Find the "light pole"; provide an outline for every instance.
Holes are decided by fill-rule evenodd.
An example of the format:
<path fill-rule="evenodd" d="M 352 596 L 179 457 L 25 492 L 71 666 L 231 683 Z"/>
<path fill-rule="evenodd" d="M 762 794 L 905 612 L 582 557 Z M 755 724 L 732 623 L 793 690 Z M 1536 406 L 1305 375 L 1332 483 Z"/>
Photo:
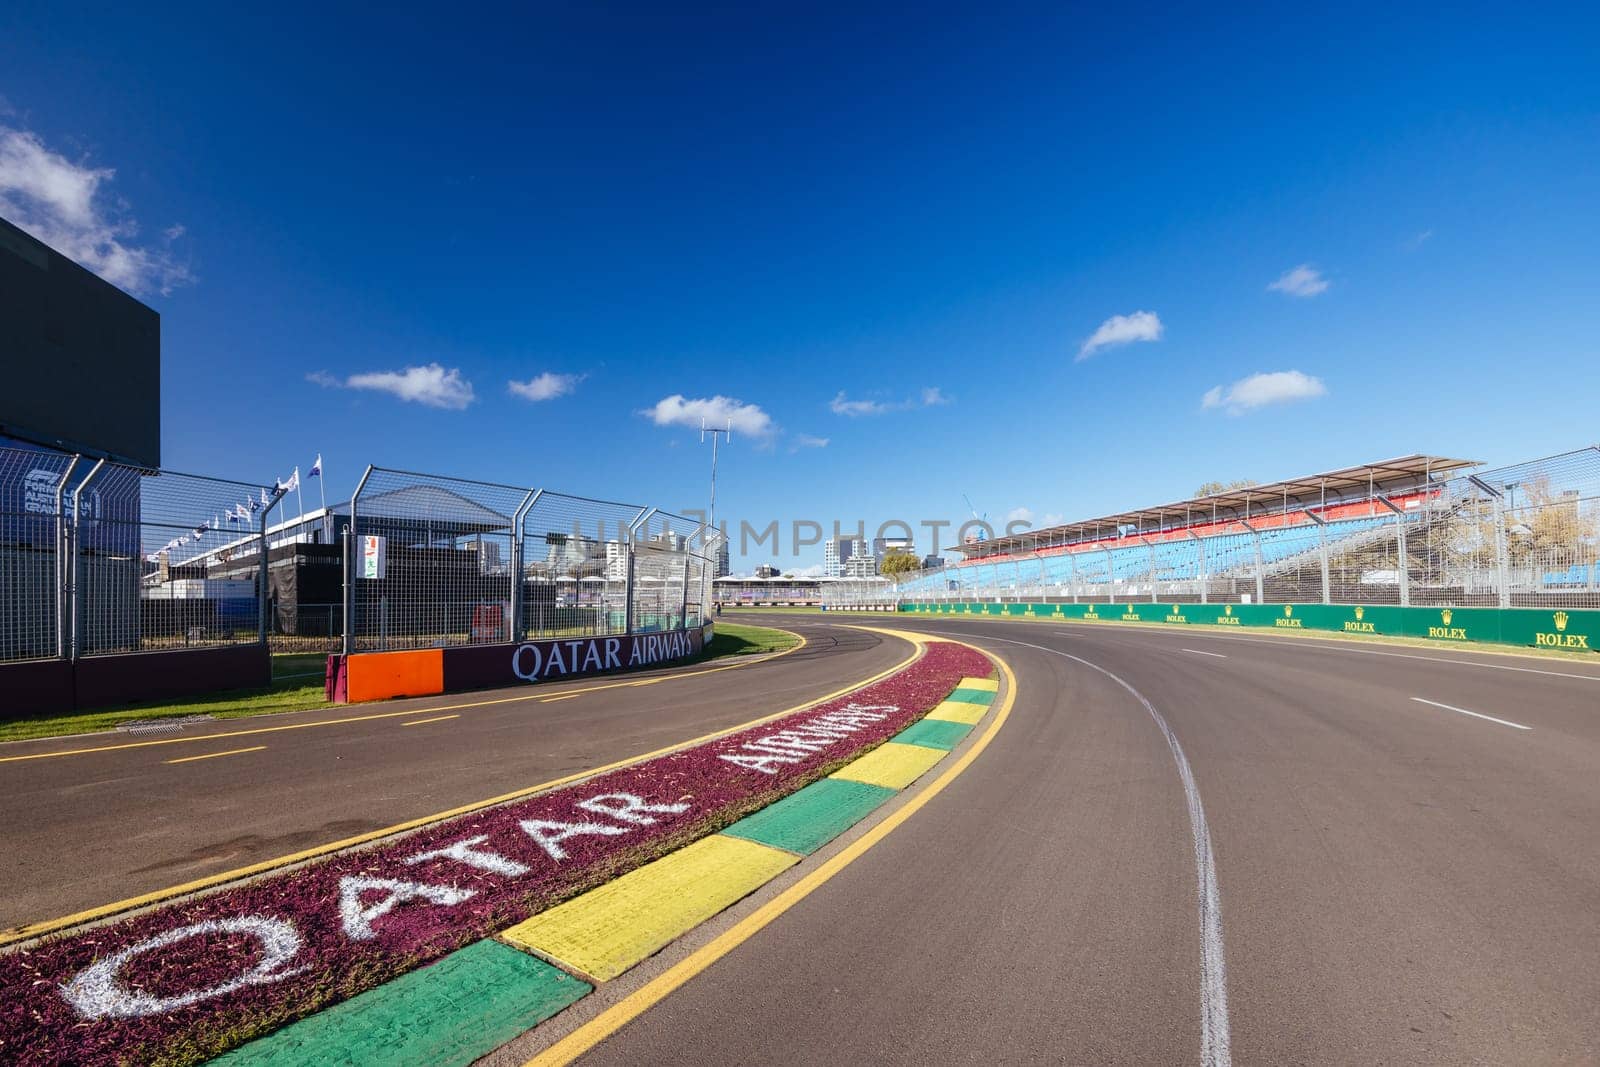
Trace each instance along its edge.
<path fill-rule="evenodd" d="M 716 519 L 716 477 L 718 457 L 718 439 L 720 434 L 731 441 L 731 418 L 725 428 L 708 428 L 704 419 L 702 419 L 701 436 L 702 444 L 709 433 L 713 442 L 710 490 L 710 524 L 713 531 L 717 530 Z"/>

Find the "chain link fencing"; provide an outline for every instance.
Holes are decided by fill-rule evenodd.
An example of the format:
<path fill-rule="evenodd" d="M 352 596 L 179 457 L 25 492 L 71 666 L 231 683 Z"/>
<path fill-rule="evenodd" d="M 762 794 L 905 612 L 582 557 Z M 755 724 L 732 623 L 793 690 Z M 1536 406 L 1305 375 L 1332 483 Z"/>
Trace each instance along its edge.
<path fill-rule="evenodd" d="M 704 622 L 720 537 L 695 521 L 659 509 L 473 480 L 370 467 L 352 498 L 288 520 L 277 510 L 285 491 L 257 484 L 130 466 L 41 450 L 0 448 L 0 661 L 78 658 L 105 654 L 265 643 L 277 651 L 374 650 L 677 630 Z"/>
<path fill-rule="evenodd" d="M 152 470 L 55 453 L 0 447 L 0 577 L 5 583 L 0 612 L 0 660 L 63 658 L 190 647 L 212 647 L 259 642 L 262 638 L 263 516 L 276 500 L 264 486 L 162 470 Z"/>
<path fill-rule="evenodd" d="M 344 631 L 347 652 L 517 641 L 541 638 L 606 636 L 684 628 L 703 622 L 717 541 L 694 521 L 647 506 L 586 498 L 546 490 L 371 467 L 357 489 L 344 519 L 351 558 L 344 589 L 350 622 Z"/>
<path fill-rule="evenodd" d="M 1342 504 L 1337 514 L 1299 505 L 1251 516 L 1247 521 L 1131 533 L 1062 549 L 1044 549 L 888 579 L 832 583 L 824 591 L 825 606 L 876 608 L 908 600 L 932 602 L 978 600 L 1107 603 L 1132 601 L 1379 604 L 1456 607 L 1600 608 L 1600 446 L 1470 474 L 1436 478 L 1399 497 L 1374 496 L 1357 507 Z"/>

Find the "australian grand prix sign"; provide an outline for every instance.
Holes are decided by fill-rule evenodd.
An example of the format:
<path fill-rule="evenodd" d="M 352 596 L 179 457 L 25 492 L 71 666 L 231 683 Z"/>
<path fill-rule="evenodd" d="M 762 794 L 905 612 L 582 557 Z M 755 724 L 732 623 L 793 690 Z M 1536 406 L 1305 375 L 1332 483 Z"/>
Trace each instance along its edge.
<path fill-rule="evenodd" d="M 445 692 L 558 680 L 577 676 L 644 668 L 692 657 L 703 650 L 705 637 L 701 627 L 684 630 L 630 635 L 531 641 L 513 645 L 451 647 L 444 650 L 443 665 Z"/>

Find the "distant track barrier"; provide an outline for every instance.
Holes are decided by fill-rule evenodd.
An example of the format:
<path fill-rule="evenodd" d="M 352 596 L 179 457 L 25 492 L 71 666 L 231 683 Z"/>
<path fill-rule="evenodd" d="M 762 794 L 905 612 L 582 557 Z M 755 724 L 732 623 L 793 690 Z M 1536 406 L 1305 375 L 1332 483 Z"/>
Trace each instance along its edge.
<path fill-rule="evenodd" d="M 958 602 L 904 602 L 899 611 L 911 614 L 1034 618 L 1078 622 L 1123 622 L 1206 629 L 1264 629 L 1276 631 L 1323 632 L 1428 639 L 1459 643 L 1508 645 L 1570 651 L 1600 651 L 1600 611 L 1303 604 L 1216 604 L 1135 602 L 1083 604 L 1039 602 L 962 601 Z"/>

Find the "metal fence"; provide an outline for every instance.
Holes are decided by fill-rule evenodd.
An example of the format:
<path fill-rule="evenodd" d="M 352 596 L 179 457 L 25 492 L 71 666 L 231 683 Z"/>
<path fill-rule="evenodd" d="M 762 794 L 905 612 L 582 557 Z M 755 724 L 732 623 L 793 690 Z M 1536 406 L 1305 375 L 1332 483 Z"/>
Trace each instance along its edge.
<path fill-rule="evenodd" d="M 909 575 L 896 582 L 884 579 L 834 583 L 823 594 L 829 607 L 878 607 L 906 601 L 977 600 L 1087 602 L 1127 601 L 1394 604 L 1401 605 L 1600 608 L 1600 445 L 1551 457 L 1429 482 L 1400 504 L 1379 495 L 1366 503 L 1365 513 L 1325 522 L 1310 509 L 1295 509 L 1202 534 L 1175 528 L 1070 552 L 1035 552 Z"/>
<path fill-rule="evenodd" d="M 369 467 L 353 499 L 306 516 L 269 523 L 286 491 L 261 485 L 130 466 L 41 450 L 0 447 L 0 661 L 83 657 L 112 653 L 264 643 L 282 651 L 367 650 L 680 629 L 704 622 L 719 541 L 717 535 L 689 519 L 644 506 L 593 500 L 548 491 Z"/>
<path fill-rule="evenodd" d="M 347 540 L 345 648 L 352 651 L 514 641 L 543 637 L 598 636 L 677 629 L 703 622 L 715 563 L 716 535 L 689 519 L 646 506 L 589 499 L 546 490 L 370 467 L 353 496 L 341 533 Z"/>
<path fill-rule="evenodd" d="M 0 660 L 79 657 L 124 652 L 251 643 L 261 640 L 264 518 L 278 494 L 260 485 L 129 466 L 56 453 L 0 447 Z"/>

